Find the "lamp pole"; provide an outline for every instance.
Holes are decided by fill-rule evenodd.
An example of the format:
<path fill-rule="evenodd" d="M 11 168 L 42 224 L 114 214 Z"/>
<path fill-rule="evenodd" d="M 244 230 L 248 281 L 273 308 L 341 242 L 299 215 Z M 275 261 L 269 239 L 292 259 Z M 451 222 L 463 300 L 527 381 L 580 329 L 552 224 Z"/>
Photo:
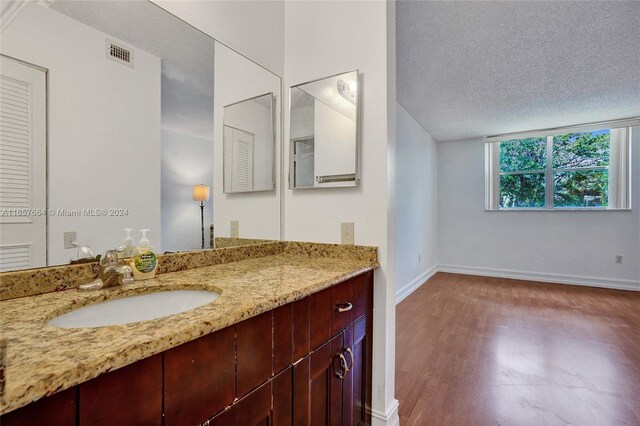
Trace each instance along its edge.
<path fill-rule="evenodd" d="M 205 247 L 204 228 L 204 203 L 202 200 L 200 204 L 201 214 L 201 227 L 202 237 L 201 241 L 202 249 L 206 248 Z"/>

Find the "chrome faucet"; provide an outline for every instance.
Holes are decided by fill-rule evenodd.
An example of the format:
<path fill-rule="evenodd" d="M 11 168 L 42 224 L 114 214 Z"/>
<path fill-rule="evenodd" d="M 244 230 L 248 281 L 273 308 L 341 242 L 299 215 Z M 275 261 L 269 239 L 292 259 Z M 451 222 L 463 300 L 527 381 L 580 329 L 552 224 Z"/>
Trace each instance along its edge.
<path fill-rule="evenodd" d="M 118 254 L 116 250 L 108 250 L 101 259 L 99 265 L 98 277 L 91 282 L 79 285 L 79 290 L 84 291 L 88 291 L 104 289 L 131 284 L 134 282 L 131 268 L 127 265 L 120 264 L 118 260 Z"/>

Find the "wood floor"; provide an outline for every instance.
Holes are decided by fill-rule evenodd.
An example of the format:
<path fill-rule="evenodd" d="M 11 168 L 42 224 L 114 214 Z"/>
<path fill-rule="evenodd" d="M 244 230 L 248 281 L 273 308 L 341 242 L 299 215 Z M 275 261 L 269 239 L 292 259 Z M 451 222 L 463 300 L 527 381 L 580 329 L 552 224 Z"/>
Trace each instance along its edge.
<path fill-rule="evenodd" d="M 396 379 L 396 396 L 399 401 L 401 425 L 635 425 L 640 425 L 640 292 L 621 291 L 439 273 L 397 306 Z"/>

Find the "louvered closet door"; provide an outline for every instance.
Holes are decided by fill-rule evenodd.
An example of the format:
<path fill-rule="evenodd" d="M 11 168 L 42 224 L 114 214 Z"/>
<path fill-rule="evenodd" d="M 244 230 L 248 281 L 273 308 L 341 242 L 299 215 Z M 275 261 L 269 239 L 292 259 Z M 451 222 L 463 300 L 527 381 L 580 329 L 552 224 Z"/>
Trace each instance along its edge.
<path fill-rule="evenodd" d="M 228 126 L 224 126 L 225 150 L 225 184 L 230 181 L 230 188 L 224 188 L 229 192 L 241 192 L 253 190 L 253 167 L 254 145 L 254 136 L 252 133 Z M 231 160 L 230 165 L 226 162 L 229 157 Z"/>
<path fill-rule="evenodd" d="M 234 129 L 233 138 L 233 164 L 232 183 L 234 191 L 249 191 L 253 190 L 253 155 L 254 135 L 245 131 Z"/>
<path fill-rule="evenodd" d="M 45 210 L 46 202 L 46 72 L 0 55 L 0 271 L 12 270 L 46 266 L 46 215 L 23 214 L 31 209 Z"/>

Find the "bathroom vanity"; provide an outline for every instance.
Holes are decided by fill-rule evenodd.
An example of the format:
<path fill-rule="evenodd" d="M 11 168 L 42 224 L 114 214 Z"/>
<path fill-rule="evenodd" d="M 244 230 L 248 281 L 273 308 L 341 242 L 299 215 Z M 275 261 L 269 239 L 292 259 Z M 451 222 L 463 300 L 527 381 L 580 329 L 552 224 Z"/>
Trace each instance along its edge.
<path fill-rule="evenodd" d="M 372 315 L 373 307 L 373 271 L 378 261 L 359 247 L 293 243 L 273 243 L 267 255 L 238 261 L 159 275 L 156 279 L 120 289 L 99 291 L 92 294 L 70 290 L 2 301 L 2 322 L 8 338 L 7 377 L 1 420 L 3 425 L 27 424 L 86 425 L 92 424 L 239 425 L 259 424 L 292 425 L 316 424 L 337 425 L 370 424 Z M 220 296 L 210 304 L 164 318 L 110 327 L 66 329 L 49 326 L 47 321 L 69 310 L 103 300 L 163 290 L 195 288 L 218 292 Z"/>

